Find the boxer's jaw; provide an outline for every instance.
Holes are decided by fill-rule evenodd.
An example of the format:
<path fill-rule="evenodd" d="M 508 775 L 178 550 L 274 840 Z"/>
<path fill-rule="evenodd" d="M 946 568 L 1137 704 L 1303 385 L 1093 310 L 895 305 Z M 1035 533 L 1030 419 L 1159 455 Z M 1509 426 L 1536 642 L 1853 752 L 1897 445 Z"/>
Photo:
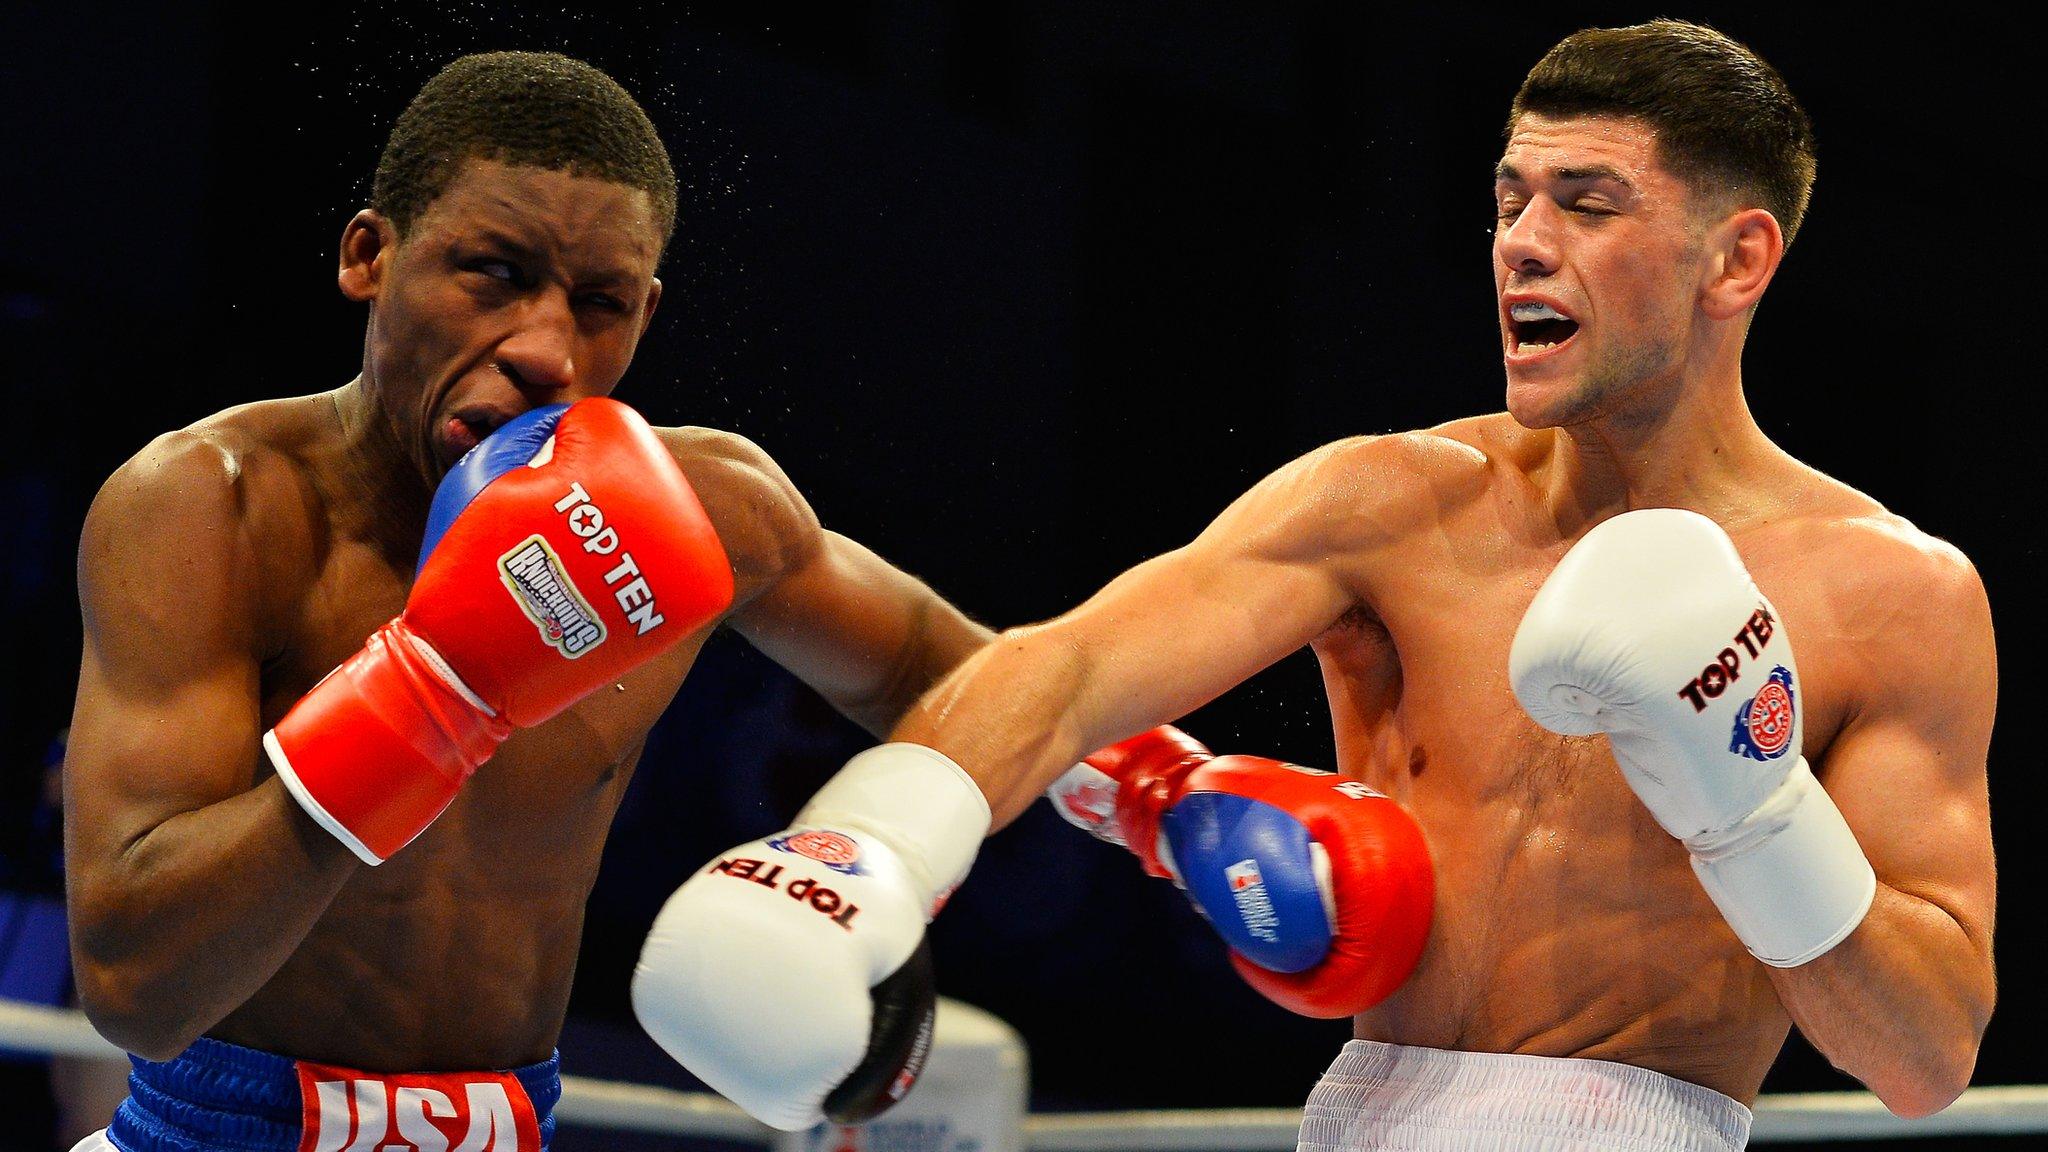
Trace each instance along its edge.
<path fill-rule="evenodd" d="M 1698 227 L 1687 210 L 1687 186 L 1658 163 L 1655 130 L 1640 121 L 1606 116 L 1552 118 L 1528 113 L 1517 121 L 1496 173 L 1495 282 L 1509 412 L 1526 427 L 1558 427 L 1593 421 L 1666 393 L 1655 383 L 1681 371 L 1691 328 Z"/>

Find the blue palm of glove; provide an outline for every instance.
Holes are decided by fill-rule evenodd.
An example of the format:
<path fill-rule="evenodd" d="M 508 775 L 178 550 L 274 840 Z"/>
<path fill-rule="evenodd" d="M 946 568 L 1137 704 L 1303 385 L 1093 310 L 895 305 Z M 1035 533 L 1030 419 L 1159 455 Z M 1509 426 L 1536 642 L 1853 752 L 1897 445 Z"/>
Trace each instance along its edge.
<path fill-rule="evenodd" d="M 463 455 L 438 486 L 430 508 L 415 579 L 447 529 L 490 483 L 511 470 L 531 461 L 553 435 L 556 424 L 570 405 L 556 404 L 529 410 L 504 424 Z"/>
<path fill-rule="evenodd" d="M 1304 824 L 1281 808 L 1246 797 L 1218 792 L 1194 792 L 1183 797 L 1161 817 L 1161 828 L 1187 892 L 1231 948 L 1255 964 L 1274 972 L 1295 973 L 1313 967 L 1327 955 L 1334 929 L 1324 896 L 1328 866 L 1318 876 L 1317 851 Z"/>

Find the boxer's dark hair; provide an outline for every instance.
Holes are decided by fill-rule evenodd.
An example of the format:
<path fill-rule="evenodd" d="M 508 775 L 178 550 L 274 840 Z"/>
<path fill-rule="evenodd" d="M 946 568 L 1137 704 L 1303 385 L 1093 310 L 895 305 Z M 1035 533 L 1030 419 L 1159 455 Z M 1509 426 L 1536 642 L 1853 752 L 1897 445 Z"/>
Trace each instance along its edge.
<path fill-rule="evenodd" d="M 625 89 L 598 68 L 563 55 L 543 52 L 495 52 L 461 57 L 430 78 L 400 116 L 383 150 L 374 178 L 370 207 L 394 222 L 401 235 L 447 187 L 466 160 L 479 159 L 595 177 L 647 192 L 664 249 L 674 229 L 678 184 L 667 152 L 645 111 Z"/>
<path fill-rule="evenodd" d="M 1709 26 L 1663 19 L 1630 27 L 1582 30 L 1557 43 L 1531 70 L 1513 101 L 1507 133 L 1525 113 L 1556 117 L 1606 115 L 1639 119 L 1657 130 L 1659 161 L 1702 194 L 1733 193 L 1748 204 L 1768 209 L 1778 221 L 1789 245 L 1804 218 L 1817 168 L 1812 124 L 1777 71 L 1746 47 Z"/>

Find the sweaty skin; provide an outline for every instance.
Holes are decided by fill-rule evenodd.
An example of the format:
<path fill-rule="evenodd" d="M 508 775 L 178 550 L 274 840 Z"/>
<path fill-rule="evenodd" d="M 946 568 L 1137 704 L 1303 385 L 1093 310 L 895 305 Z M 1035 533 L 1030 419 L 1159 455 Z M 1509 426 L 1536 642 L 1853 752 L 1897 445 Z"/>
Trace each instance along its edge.
<path fill-rule="evenodd" d="M 1242 497 L 1190 545 L 1140 565 L 1058 620 L 1004 633 L 933 690 L 891 735 L 952 754 L 985 788 L 1000 826 L 1087 751 L 1189 712 L 1306 643 L 1321 661 L 1341 770 L 1406 803 L 1427 833 L 1437 874 L 1436 920 L 1419 968 L 1398 992 L 1356 1020 L 1357 1036 L 1405 1045 L 1625 1061 L 1751 1101 L 1794 1021 L 1829 1058 L 1906 1116 L 1939 1110 L 1966 1086 L 1991 1005 L 1994 881 L 1985 768 L 1997 686 L 1989 610 L 1978 577 L 1961 553 L 1778 449 L 1756 426 L 1741 395 L 1740 352 L 1750 315 L 1784 250 L 1777 224 L 1765 210 L 1695 197 L 1657 162 L 1654 133 L 1634 121 L 1528 116 L 1518 123 L 1502 163 L 1495 259 L 1510 410 L 1421 432 L 1337 442 L 1285 466 Z M 1508 649 L 1524 611 L 1567 549 L 1599 521 L 1645 506 L 1692 508 L 1725 527 L 1764 594 L 1777 606 L 1802 670 L 1806 755 L 1859 839 L 1881 882 L 1870 916 L 1839 947 L 1799 969 L 1768 969 L 1747 954 L 1704 893 L 1681 845 L 1658 826 L 1621 777 L 1602 737 L 1560 738 L 1530 721 L 1509 691 Z M 1521 340 L 1508 309 L 1538 296 L 1578 324 L 1569 340 Z"/>
<path fill-rule="evenodd" d="M 105 484 L 82 533 L 79 573 L 87 640 L 66 771 L 67 855 L 80 994 L 99 1029 L 135 1052 L 165 1060 L 202 1033 L 249 1047 L 371 1071 L 501 1069 L 547 1058 L 564 1019 L 584 908 L 611 821 L 654 722 L 682 683 L 712 626 L 541 726 L 515 732 L 427 831 L 379 868 L 366 867 L 291 801 L 258 745 L 260 735 L 405 603 L 434 481 L 481 432 L 528 408 L 611 391 L 658 297 L 655 238 L 644 193 L 592 178 L 473 160 L 399 244 L 390 223 L 365 212 L 343 237 L 342 288 L 372 306 L 363 377 L 331 393 L 244 405 L 157 439 Z M 740 436 L 691 428 L 659 430 L 704 504 L 735 569 L 736 597 L 726 622 L 876 732 L 989 635 L 916 581 L 825 529 L 774 462 Z"/>

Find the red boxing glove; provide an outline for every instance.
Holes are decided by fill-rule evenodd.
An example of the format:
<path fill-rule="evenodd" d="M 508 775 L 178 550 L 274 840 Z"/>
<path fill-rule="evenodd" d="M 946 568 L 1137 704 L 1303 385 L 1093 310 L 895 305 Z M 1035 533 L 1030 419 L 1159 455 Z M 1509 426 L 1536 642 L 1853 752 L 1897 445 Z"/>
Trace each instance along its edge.
<path fill-rule="evenodd" d="M 1265 997 L 1298 1014 L 1317 1017 L 1353 1016 L 1390 995 L 1414 968 L 1427 941 L 1434 900 L 1433 872 L 1421 828 L 1399 804 L 1359 782 L 1258 757 L 1213 755 L 1182 732 L 1163 726 L 1098 752 L 1059 780 L 1048 794 L 1065 817 L 1099 836 L 1129 846 L 1150 873 L 1176 879 L 1232 947 L 1232 962 L 1244 979 Z"/>
<path fill-rule="evenodd" d="M 505 425 L 460 461 L 437 490 L 419 571 L 403 613 L 373 635 L 365 648 L 316 685 L 263 740 L 290 793 L 312 816 L 366 862 L 378 864 L 418 835 L 446 808 L 463 782 L 515 728 L 536 725 L 691 635 L 731 604 L 732 571 L 709 520 L 670 452 L 636 413 L 614 400 L 595 398 L 528 412 Z"/>

